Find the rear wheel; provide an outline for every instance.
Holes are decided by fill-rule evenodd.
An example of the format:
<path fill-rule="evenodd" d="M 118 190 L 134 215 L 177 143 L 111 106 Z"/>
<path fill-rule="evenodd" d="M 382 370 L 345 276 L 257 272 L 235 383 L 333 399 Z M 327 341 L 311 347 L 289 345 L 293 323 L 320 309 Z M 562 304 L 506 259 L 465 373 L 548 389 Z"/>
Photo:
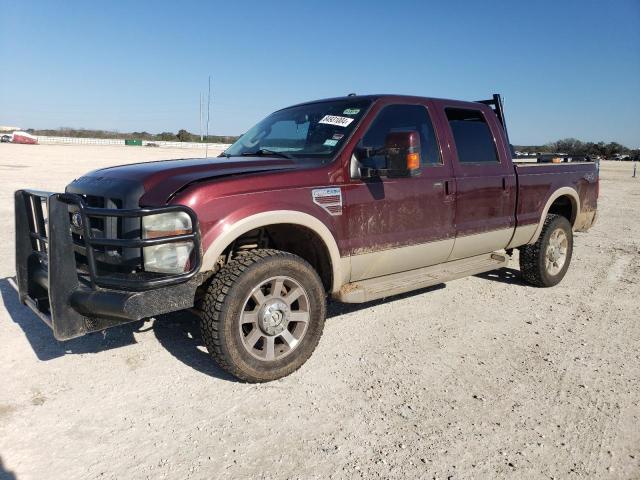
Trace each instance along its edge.
<path fill-rule="evenodd" d="M 540 287 L 550 287 L 559 283 L 565 275 L 572 257 L 573 243 L 573 237 L 571 225 L 565 217 L 554 214 L 548 214 L 539 237 L 536 243 L 520 247 L 520 267 L 523 279 L 530 284 Z"/>
<path fill-rule="evenodd" d="M 318 274 L 305 260 L 289 253 L 275 250 L 259 249 L 240 254 L 217 273 L 207 290 L 201 309 L 201 328 L 204 341 L 209 352 L 222 368 L 240 379 L 250 382 L 261 382 L 273 380 L 286 376 L 299 368 L 311 355 L 318 343 L 323 329 L 326 312 L 325 292 Z"/>

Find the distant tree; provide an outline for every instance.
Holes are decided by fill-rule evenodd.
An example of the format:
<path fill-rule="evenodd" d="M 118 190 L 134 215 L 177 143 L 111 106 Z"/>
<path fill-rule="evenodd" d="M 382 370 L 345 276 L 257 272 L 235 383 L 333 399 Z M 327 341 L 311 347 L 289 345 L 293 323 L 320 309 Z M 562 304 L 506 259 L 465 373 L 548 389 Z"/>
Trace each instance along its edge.
<path fill-rule="evenodd" d="M 571 155 L 586 155 L 586 145 L 578 139 L 572 138 L 564 138 L 548 144 L 550 151 L 560 153 L 565 153 Z"/>
<path fill-rule="evenodd" d="M 621 154 L 626 154 L 628 151 L 628 149 L 622 145 L 616 142 L 610 142 L 610 143 L 606 145 L 605 150 L 606 151 L 605 156 L 608 157 L 613 157 L 614 155 Z"/>
<path fill-rule="evenodd" d="M 214 135 L 211 135 L 204 137 L 203 141 L 205 142 L 212 143 L 222 143 L 231 144 L 235 142 L 239 137 L 237 136 L 224 136 Z M 199 137 L 195 137 L 197 138 L 193 141 L 199 141 Z"/>
<path fill-rule="evenodd" d="M 176 141 L 177 139 L 176 135 L 174 133 L 170 132 L 163 132 L 157 135 L 156 134 L 157 139 L 163 141 Z"/>
<path fill-rule="evenodd" d="M 149 133 L 145 131 L 141 131 L 143 132 L 133 132 L 130 134 L 126 134 L 128 135 L 132 138 L 139 139 L 147 140 L 151 140 L 155 139 L 155 135 Z"/>
<path fill-rule="evenodd" d="M 179 130 L 176 136 L 180 142 L 187 142 L 192 141 L 193 135 L 185 129 L 180 129 L 182 130 Z"/>

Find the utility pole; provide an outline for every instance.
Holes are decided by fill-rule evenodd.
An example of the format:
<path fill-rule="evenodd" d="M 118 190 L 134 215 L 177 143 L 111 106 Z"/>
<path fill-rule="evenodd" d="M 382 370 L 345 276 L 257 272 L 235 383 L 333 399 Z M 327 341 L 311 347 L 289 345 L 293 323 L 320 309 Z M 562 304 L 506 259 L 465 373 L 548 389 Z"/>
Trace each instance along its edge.
<path fill-rule="evenodd" d="M 203 139 L 203 94 L 204 93 L 200 92 L 199 106 L 200 112 L 200 140 L 202 143 Z"/>
<path fill-rule="evenodd" d="M 632 178 L 636 178 L 637 163 L 638 162 L 634 161 L 633 170 L 633 174 Z"/>
<path fill-rule="evenodd" d="M 210 115 L 211 92 L 211 75 L 209 75 L 208 80 L 208 89 L 207 106 L 207 110 L 206 133 L 206 141 L 205 154 L 205 158 L 208 158 L 208 139 L 209 135 Z"/>

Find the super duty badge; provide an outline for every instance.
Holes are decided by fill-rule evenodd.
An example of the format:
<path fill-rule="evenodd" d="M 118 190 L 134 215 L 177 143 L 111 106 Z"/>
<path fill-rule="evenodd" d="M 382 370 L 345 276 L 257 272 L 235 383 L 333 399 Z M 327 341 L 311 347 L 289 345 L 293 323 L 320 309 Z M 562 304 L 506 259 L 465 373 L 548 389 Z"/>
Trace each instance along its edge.
<path fill-rule="evenodd" d="M 323 188 L 321 189 L 316 189 L 312 190 L 312 194 L 313 202 L 321 207 L 331 215 L 336 216 L 342 214 L 342 196 L 340 188 Z"/>

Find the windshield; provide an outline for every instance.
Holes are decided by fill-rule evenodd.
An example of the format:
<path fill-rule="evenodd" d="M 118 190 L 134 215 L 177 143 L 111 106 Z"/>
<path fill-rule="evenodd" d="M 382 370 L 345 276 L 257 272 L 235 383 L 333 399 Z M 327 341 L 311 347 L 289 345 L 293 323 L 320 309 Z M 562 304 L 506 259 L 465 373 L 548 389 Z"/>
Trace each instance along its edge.
<path fill-rule="evenodd" d="M 288 108 L 275 112 L 260 122 L 243 135 L 222 154 L 226 156 L 241 156 L 245 155 L 274 156 L 292 158 L 317 159 L 323 163 L 335 155 L 363 116 L 371 101 L 367 99 L 344 100 L 313 103 Z"/>

